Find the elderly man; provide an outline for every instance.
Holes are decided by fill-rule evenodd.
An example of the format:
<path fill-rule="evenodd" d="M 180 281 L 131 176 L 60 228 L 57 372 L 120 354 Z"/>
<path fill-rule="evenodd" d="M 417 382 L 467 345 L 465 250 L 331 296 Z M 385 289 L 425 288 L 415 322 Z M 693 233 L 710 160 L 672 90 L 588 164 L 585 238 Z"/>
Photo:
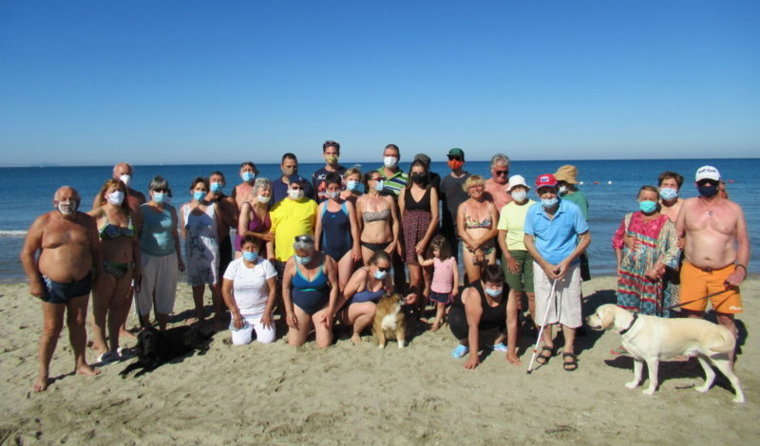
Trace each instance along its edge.
<path fill-rule="evenodd" d="M 53 202 L 55 209 L 38 217 L 30 227 L 20 255 L 21 261 L 29 281 L 30 294 L 42 300 L 43 324 L 39 347 L 39 372 L 32 389 L 37 392 L 46 390 L 49 384 L 49 366 L 61 332 L 65 313 L 75 361 L 75 373 L 85 375 L 95 375 L 101 372 L 89 366 L 85 359 L 86 335 L 85 323 L 89 296 L 93 284 L 102 272 L 102 265 L 97 228 L 93 218 L 77 210 L 81 201 L 78 192 L 69 186 L 63 186 L 56 191 Z M 37 252 L 40 256 L 35 260 Z"/>
<path fill-rule="evenodd" d="M 729 329 L 736 338 L 737 332 L 733 316 L 743 310 L 738 286 L 747 278 L 747 267 L 750 257 L 750 246 L 746 222 L 742 208 L 736 203 L 720 197 L 718 193 L 719 189 L 720 175 L 717 169 L 711 166 L 703 166 L 697 170 L 695 179 L 699 197 L 685 199 L 676 222 L 676 233 L 681 237 L 685 236 L 684 255 L 685 259 L 681 268 L 680 300 L 683 308 L 692 317 L 702 317 L 707 305 L 706 299 L 698 299 L 707 295 L 714 294 L 710 299 L 719 323 Z"/>
<path fill-rule="evenodd" d="M 510 163 L 510 159 L 502 153 L 498 153 L 491 158 L 490 168 L 492 177 L 485 181 L 485 193 L 486 199 L 494 203 L 496 209 L 500 210 L 503 206 L 512 201 L 511 195 L 507 192 Z"/>
<path fill-rule="evenodd" d="M 561 324 L 565 342 L 563 354 L 563 368 L 567 371 L 574 371 L 578 368 L 574 348 L 575 329 L 582 325 L 581 308 L 581 283 L 579 263 L 579 256 L 588 247 L 590 240 L 587 223 L 577 205 L 566 200 L 559 199 L 557 181 L 551 173 L 538 176 L 535 184 L 537 192 L 541 200 L 528 210 L 524 227 L 524 242 L 527 250 L 533 258 L 534 286 L 536 309 L 536 317 L 546 319 L 534 321 L 544 325 L 542 350 L 537 359 L 540 365 L 547 363 L 554 353 L 553 337 L 551 331 L 551 324 Z"/>
<path fill-rule="evenodd" d="M 113 168 L 113 178 L 120 180 L 125 184 L 127 192 L 126 197 L 129 206 L 133 213 L 137 213 L 139 207 L 146 202 L 146 197 L 140 192 L 130 187 L 132 182 L 133 168 L 130 164 L 123 162 L 116 164 Z M 93 209 L 98 208 L 104 204 L 101 201 L 101 195 L 97 194 L 93 201 Z"/>
<path fill-rule="evenodd" d="M 272 205 L 276 204 L 288 196 L 289 192 L 290 178 L 293 176 L 298 176 L 298 161 L 296 155 L 292 153 L 285 153 L 282 157 L 280 166 L 282 175 L 279 179 L 272 179 Z M 305 197 L 315 200 L 315 192 L 312 185 L 304 180 L 303 189 Z M 292 240 L 289 242 L 292 244 Z"/>

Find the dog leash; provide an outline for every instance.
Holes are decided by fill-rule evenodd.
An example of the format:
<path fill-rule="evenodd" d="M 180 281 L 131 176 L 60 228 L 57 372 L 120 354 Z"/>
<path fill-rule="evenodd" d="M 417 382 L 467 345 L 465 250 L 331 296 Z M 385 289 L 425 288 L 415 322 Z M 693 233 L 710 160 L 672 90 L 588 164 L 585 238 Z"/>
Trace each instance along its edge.
<path fill-rule="evenodd" d="M 734 288 L 728 288 L 714 293 L 712 293 L 707 295 L 693 300 L 676 304 L 663 308 L 663 312 L 664 311 L 676 308 L 692 303 L 707 299 L 730 291 L 734 291 Z"/>

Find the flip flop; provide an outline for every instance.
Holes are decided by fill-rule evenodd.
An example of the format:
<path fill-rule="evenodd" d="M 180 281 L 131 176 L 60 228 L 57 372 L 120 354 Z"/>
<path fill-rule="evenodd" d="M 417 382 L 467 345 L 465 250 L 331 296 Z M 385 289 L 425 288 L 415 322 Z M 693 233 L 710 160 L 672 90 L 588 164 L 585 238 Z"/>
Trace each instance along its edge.
<path fill-rule="evenodd" d="M 491 350 L 499 352 L 506 352 L 508 351 L 508 347 L 502 343 L 500 341 L 500 343 L 492 345 L 490 348 Z"/>
<path fill-rule="evenodd" d="M 468 347 L 460 344 L 450 353 L 451 357 L 455 359 L 460 359 L 466 355 L 469 351 Z"/>
<path fill-rule="evenodd" d="M 572 353 L 563 353 L 563 370 L 570 372 L 577 370 L 578 366 L 576 355 Z M 566 361 L 567 358 L 570 358 L 570 360 Z"/>
<path fill-rule="evenodd" d="M 120 359 L 118 353 L 110 351 L 107 351 L 97 357 L 97 361 L 104 364 L 114 362 L 119 360 Z"/>
<path fill-rule="evenodd" d="M 554 354 L 554 351 L 553 347 L 543 346 L 540 353 L 539 354 L 536 358 L 536 362 L 541 365 L 544 365 L 548 363 L 550 359 Z M 548 351 L 548 355 L 544 353 Z"/>
<path fill-rule="evenodd" d="M 614 356 L 618 356 L 620 355 L 627 354 L 628 352 L 622 345 L 614 349 L 610 350 L 610 354 Z"/>

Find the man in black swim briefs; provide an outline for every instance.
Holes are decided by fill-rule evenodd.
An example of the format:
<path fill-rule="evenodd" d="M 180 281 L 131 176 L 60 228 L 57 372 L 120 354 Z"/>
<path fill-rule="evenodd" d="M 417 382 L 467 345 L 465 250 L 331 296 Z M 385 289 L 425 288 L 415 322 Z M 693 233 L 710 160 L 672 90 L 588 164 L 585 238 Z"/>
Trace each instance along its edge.
<path fill-rule="evenodd" d="M 28 231 L 20 256 L 24 269 L 29 281 L 30 294 L 41 299 L 43 318 L 42 334 L 39 347 L 39 373 L 33 384 L 33 391 L 45 391 L 49 384 L 49 367 L 64 321 L 64 313 L 67 313 L 67 323 L 75 360 L 75 373 L 83 375 L 96 375 L 100 373 L 85 362 L 86 336 L 85 324 L 89 296 L 92 284 L 102 275 L 102 262 L 97 227 L 94 219 L 88 215 L 78 211 L 80 198 L 75 189 L 65 185 L 56 191 L 53 202 L 55 209 L 37 218 Z M 37 252 L 40 256 L 35 260 Z"/>

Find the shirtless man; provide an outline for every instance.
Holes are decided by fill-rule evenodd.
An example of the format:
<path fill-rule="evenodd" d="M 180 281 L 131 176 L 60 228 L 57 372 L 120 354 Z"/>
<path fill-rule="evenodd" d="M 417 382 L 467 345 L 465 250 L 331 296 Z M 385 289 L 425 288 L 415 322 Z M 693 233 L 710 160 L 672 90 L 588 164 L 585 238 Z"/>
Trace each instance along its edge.
<path fill-rule="evenodd" d="M 696 183 L 700 196 L 685 200 L 678 215 L 676 229 L 679 237 L 685 236 L 684 260 L 681 271 L 680 302 L 688 302 L 710 294 L 725 291 L 712 297 L 711 303 L 717 315 L 718 322 L 737 336 L 733 315 L 742 311 L 741 298 L 738 287 L 747 277 L 747 265 L 750 258 L 750 244 L 744 215 L 741 207 L 735 203 L 720 197 L 718 191 L 720 175 L 717 169 L 711 166 L 703 166 L 696 171 Z M 707 304 L 704 299 L 681 306 L 683 310 L 687 311 L 690 317 L 702 317 Z"/>
<path fill-rule="evenodd" d="M 492 177 L 485 182 L 485 194 L 486 200 L 491 201 L 495 206 L 497 210 L 501 210 L 503 206 L 512 201 L 512 197 L 507 192 L 509 174 L 510 160 L 506 155 L 499 153 L 491 157 L 491 173 Z"/>
<path fill-rule="evenodd" d="M 259 172 L 256 166 L 252 161 L 246 161 L 240 164 L 240 176 L 243 182 L 234 187 L 231 193 L 231 197 L 235 202 L 238 210 L 242 205 L 244 203 L 253 200 L 255 201 L 255 195 L 253 192 L 253 187 L 254 181 Z"/>
<path fill-rule="evenodd" d="M 137 215 L 139 206 L 145 203 L 146 201 L 144 194 L 130 187 L 133 173 L 133 168 L 129 163 L 122 162 L 115 165 L 113 169 L 113 178 L 120 180 L 124 183 L 127 189 L 126 199 L 132 212 Z M 92 208 L 95 209 L 103 205 L 100 194 L 96 194 L 94 199 Z"/>
<path fill-rule="evenodd" d="M 49 366 L 63 326 L 64 312 L 66 312 L 69 335 L 75 358 L 75 373 L 85 375 L 96 375 L 101 372 L 87 364 L 85 356 L 86 336 L 85 324 L 89 297 L 92 286 L 102 272 L 102 261 L 100 253 L 98 234 L 94 218 L 77 210 L 81 200 L 79 194 L 70 186 L 63 186 L 56 191 L 53 202 L 55 209 L 37 218 L 30 228 L 21 251 L 20 258 L 29 281 L 30 294 L 42 300 L 43 326 L 39 347 L 39 373 L 33 384 L 33 390 L 37 392 L 46 390 L 49 384 Z"/>
<path fill-rule="evenodd" d="M 680 188 L 682 187 L 684 178 L 677 172 L 667 171 L 660 174 L 658 178 L 658 182 L 661 210 L 662 215 L 667 216 L 671 221 L 675 223 L 684 200 L 679 197 Z"/>

